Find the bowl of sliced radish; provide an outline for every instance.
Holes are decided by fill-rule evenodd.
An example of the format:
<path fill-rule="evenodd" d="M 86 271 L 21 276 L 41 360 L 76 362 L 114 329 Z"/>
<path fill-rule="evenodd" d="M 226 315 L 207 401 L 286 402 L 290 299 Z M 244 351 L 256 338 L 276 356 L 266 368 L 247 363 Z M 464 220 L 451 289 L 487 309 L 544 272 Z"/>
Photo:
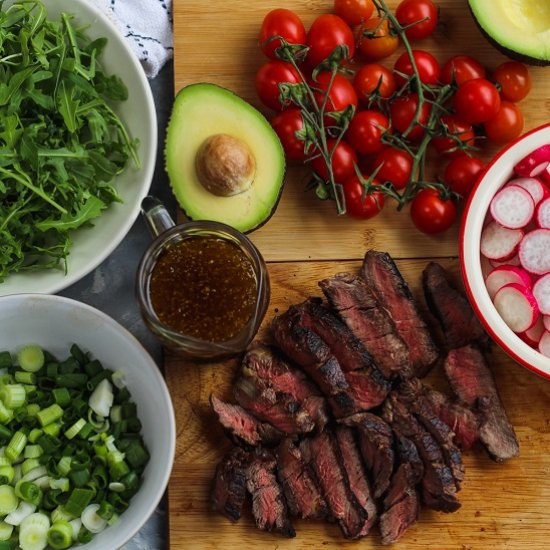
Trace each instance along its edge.
<path fill-rule="evenodd" d="M 512 357 L 524 366 L 545 377 L 550 379 L 550 123 L 532 130 L 504 149 L 493 159 L 479 179 L 467 203 L 462 221 L 460 240 L 460 256 L 463 278 L 468 296 L 478 316 L 493 339 Z"/>

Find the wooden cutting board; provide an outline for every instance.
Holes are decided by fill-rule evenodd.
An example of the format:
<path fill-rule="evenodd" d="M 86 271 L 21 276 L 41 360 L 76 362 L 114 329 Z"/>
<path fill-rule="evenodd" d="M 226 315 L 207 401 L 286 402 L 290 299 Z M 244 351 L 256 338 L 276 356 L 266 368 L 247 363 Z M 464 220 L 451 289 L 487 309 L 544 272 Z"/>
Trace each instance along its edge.
<path fill-rule="evenodd" d="M 545 514 L 550 501 L 550 384 L 515 364 L 498 348 L 489 356 L 501 395 L 520 440 L 521 458 L 497 466 L 479 448 L 465 456 L 466 477 L 461 494 L 462 507 L 456 514 L 446 515 L 423 510 L 418 524 L 395 546 L 408 549 L 434 549 L 485 550 L 490 547 L 523 549 L 527 543 L 533 549 L 547 548 L 550 526 Z M 339 271 L 357 270 L 368 247 L 390 252 L 421 301 L 420 273 L 431 257 L 450 269 L 459 283 L 457 228 L 434 238 L 417 232 L 406 212 L 397 213 L 390 207 L 375 219 L 363 222 L 335 216 L 333 204 L 316 200 L 305 188 L 307 170 L 288 168 L 283 198 L 270 222 L 250 235 L 268 262 L 273 295 L 264 326 L 276 312 L 319 292 L 317 280 Z M 357 543 L 344 540 L 335 524 L 296 521 L 297 538 L 290 540 L 256 530 L 248 512 L 237 525 L 208 510 L 208 494 L 215 467 L 228 444 L 207 402 L 211 393 L 230 399 L 230 385 L 237 368 L 237 361 L 197 365 L 166 353 L 166 378 L 176 410 L 177 432 L 176 458 L 168 490 L 170 547 L 174 549 L 337 548 L 353 545 L 363 548 L 380 548 L 380 539 L 377 533 Z M 254 73 L 265 60 L 255 44 L 262 18 L 273 7 L 286 7 L 297 12 L 308 26 L 316 16 L 331 9 L 332 1 L 308 0 L 247 0 L 195 2 L 188 0 L 174 0 L 175 90 L 194 82 L 211 82 L 230 88 L 266 113 L 254 95 Z M 469 15 L 466 0 L 440 0 L 442 30 L 419 46 L 432 52 L 440 61 L 459 53 L 473 55 L 492 69 L 505 59 L 485 42 Z M 550 120 L 550 69 L 532 68 L 534 87 L 528 98 L 521 103 L 527 130 Z M 435 385 L 445 384 L 439 371 L 429 375 Z M 484 153 L 488 159 L 496 150 L 489 147 Z"/>

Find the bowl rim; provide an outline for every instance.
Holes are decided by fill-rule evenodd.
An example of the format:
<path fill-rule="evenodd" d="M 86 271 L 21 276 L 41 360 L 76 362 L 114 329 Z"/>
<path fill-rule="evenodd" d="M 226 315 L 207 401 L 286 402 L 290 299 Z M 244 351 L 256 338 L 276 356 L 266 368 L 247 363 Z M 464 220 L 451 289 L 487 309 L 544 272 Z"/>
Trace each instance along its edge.
<path fill-rule="evenodd" d="M 521 149 L 520 145 L 539 133 L 548 132 L 550 128 L 550 122 L 539 126 L 525 133 L 499 151 L 487 165 L 478 178 L 469 196 L 463 211 L 459 234 L 459 258 L 462 278 L 467 296 L 474 311 L 488 333 L 507 354 L 520 364 L 529 370 L 546 379 L 550 379 L 550 360 L 526 343 L 506 325 L 494 307 L 489 297 L 482 275 L 479 247 L 475 247 L 478 252 L 473 253 L 473 247 L 467 247 L 466 243 L 471 242 L 473 237 L 477 237 L 477 233 L 471 234 L 476 229 L 471 227 L 475 222 L 469 214 L 472 208 L 480 199 L 479 191 L 488 176 L 499 164 L 505 156 L 515 149 Z M 519 351 L 513 349 L 508 341 L 510 337 L 516 338 Z M 493 308 L 486 312 L 482 311 L 481 303 Z M 490 323 L 487 317 L 493 315 L 495 323 Z M 477 226 L 481 226 L 484 221 L 477 219 Z M 474 283 L 478 281 L 482 282 L 478 289 Z M 542 145 L 542 143 L 535 145 L 533 150 Z M 547 141 L 550 142 L 550 134 Z M 495 194 L 491 193 L 490 198 Z M 486 214 L 485 209 L 483 219 Z"/>

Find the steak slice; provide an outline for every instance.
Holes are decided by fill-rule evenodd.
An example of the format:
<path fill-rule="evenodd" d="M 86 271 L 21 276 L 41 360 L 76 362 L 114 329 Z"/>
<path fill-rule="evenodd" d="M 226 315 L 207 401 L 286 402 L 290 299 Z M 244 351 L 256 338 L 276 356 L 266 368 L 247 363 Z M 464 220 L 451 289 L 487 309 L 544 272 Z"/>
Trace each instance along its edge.
<path fill-rule="evenodd" d="M 328 513 L 328 507 L 317 486 L 306 467 L 299 449 L 289 438 L 284 438 L 276 449 L 276 454 L 278 470 L 278 476 L 282 486 L 291 515 L 300 517 L 304 519 L 320 519 L 326 517 Z"/>
<path fill-rule="evenodd" d="M 353 333 L 367 349 L 386 378 L 398 373 L 406 377 L 410 375 L 412 367 L 407 346 L 397 332 L 394 324 L 386 311 L 382 308 L 373 291 L 363 278 L 350 274 L 342 273 L 319 282 L 320 286 L 330 303 L 336 310 Z"/>
<path fill-rule="evenodd" d="M 445 338 L 447 348 L 452 349 L 461 347 L 474 342 L 478 342 L 484 346 L 488 346 L 488 337 L 463 293 L 459 292 L 449 281 L 448 275 L 442 266 L 434 262 L 430 262 L 423 271 L 423 285 L 426 301 L 431 311 L 441 324 Z"/>
<path fill-rule="evenodd" d="M 354 539 L 360 537 L 367 519 L 365 510 L 358 503 L 349 485 L 347 474 L 342 465 L 340 452 L 334 436 L 330 431 L 326 430 L 314 436 L 303 439 L 299 446 L 304 459 L 314 473 L 317 481 L 327 502 L 332 515 L 338 522 L 345 537 Z"/>
<path fill-rule="evenodd" d="M 287 508 L 282 489 L 276 478 L 276 459 L 270 452 L 263 450 L 254 455 L 246 471 L 246 486 L 252 498 L 252 511 L 257 527 L 262 530 L 275 531 L 289 538 L 294 537 L 296 534 L 288 516 Z"/>
<path fill-rule="evenodd" d="M 362 529 L 359 536 L 366 536 L 377 519 L 377 512 L 376 505 L 371 495 L 369 484 L 363 463 L 355 438 L 353 430 L 351 428 L 341 425 L 336 428 L 335 432 L 339 448 L 341 453 L 343 466 L 347 474 L 350 487 L 359 505 L 363 508 L 366 513 L 366 518 Z"/>
<path fill-rule="evenodd" d="M 380 529 L 382 540 L 382 544 L 392 544 L 399 540 L 410 527 L 415 524 L 418 519 L 420 507 L 419 499 L 415 486 L 415 476 L 409 463 L 405 462 L 400 464 L 396 472 L 392 477 L 390 488 L 384 500 L 384 510 L 380 517 Z"/>
<path fill-rule="evenodd" d="M 370 372 L 364 369 L 344 373 L 345 378 L 349 386 L 348 394 L 355 404 L 355 410 L 359 411 L 367 411 L 382 404 L 387 396 L 390 389 L 389 385 L 382 386 L 374 380 Z"/>
<path fill-rule="evenodd" d="M 395 458 L 393 447 L 393 438 L 391 429 L 383 419 L 376 415 L 368 413 L 358 413 L 339 420 L 339 422 L 347 426 L 357 428 L 359 437 L 359 446 L 366 465 L 371 474 L 371 478 L 373 481 L 373 495 L 377 499 L 385 493 L 389 486 L 391 476 L 393 471 Z"/>
<path fill-rule="evenodd" d="M 412 366 L 412 375 L 421 377 L 426 375 L 439 356 L 439 352 L 434 342 L 426 323 L 420 314 L 410 289 L 390 255 L 386 253 L 370 250 L 366 253 L 362 268 L 362 274 L 375 293 L 379 301 L 391 316 L 399 335 L 408 347 Z"/>
<path fill-rule="evenodd" d="M 460 399 L 480 414 L 480 420 L 479 437 L 492 458 L 497 461 L 502 461 L 519 455 L 519 444 L 515 433 L 498 394 L 494 379 L 482 353 L 477 347 L 470 345 L 452 350 L 448 354 L 444 363 L 444 368 L 452 389 Z"/>
<path fill-rule="evenodd" d="M 250 414 L 240 406 L 223 402 L 212 394 L 210 400 L 213 409 L 216 413 L 221 424 L 232 436 L 245 443 L 251 446 L 256 446 L 261 443 L 268 445 L 275 444 L 281 440 L 284 434 L 279 430 L 270 424 L 262 422 Z"/>
<path fill-rule="evenodd" d="M 449 467 L 445 464 L 441 449 L 433 437 L 418 421 L 398 398 L 397 394 L 392 392 L 384 404 L 383 416 L 391 425 L 395 432 L 408 438 L 416 445 L 419 454 L 424 464 L 424 472 L 421 485 L 423 500 L 427 507 L 444 512 L 454 512 L 460 507 L 460 503 L 457 499 L 455 479 Z"/>
<path fill-rule="evenodd" d="M 409 463 L 413 479 L 414 485 L 420 483 L 423 477 L 424 471 L 424 465 L 421 459 L 416 446 L 410 439 L 400 434 L 394 432 L 394 436 L 396 443 L 397 455 L 400 463 Z"/>
<path fill-rule="evenodd" d="M 242 449 L 235 446 L 228 451 L 217 466 L 212 489 L 210 502 L 213 511 L 218 511 L 234 522 L 240 518 L 246 495 L 246 473 L 250 460 L 250 454 Z"/>

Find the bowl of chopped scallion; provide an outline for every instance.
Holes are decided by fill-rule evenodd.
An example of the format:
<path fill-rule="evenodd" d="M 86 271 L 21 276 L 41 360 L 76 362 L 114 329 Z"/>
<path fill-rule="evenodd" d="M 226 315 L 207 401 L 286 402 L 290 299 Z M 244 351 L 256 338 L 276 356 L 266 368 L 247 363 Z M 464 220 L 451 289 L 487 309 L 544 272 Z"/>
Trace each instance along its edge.
<path fill-rule="evenodd" d="M 156 159 L 157 139 L 156 113 L 150 87 L 142 68 L 115 25 L 86 0 L 18 0 L 0 3 L 0 186 L 0 295 L 29 292 L 55 293 L 72 284 L 98 266 L 124 238 L 138 215 L 141 201 L 150 188 Z"/>
<path fill-rule="evenodd" d="M 129 540 L 153 513 L 167 486 L 174 458 L 175 444 L 175 419 L 169 392 L 156 364 L 141 345 L 129 332 L 107 315 L 83 303 L 55 295 L 21 294 L 0 297 L 0 547 L 27 550 L 60 550 L 84 545 L 87 550 L 115 550 Z"/>

